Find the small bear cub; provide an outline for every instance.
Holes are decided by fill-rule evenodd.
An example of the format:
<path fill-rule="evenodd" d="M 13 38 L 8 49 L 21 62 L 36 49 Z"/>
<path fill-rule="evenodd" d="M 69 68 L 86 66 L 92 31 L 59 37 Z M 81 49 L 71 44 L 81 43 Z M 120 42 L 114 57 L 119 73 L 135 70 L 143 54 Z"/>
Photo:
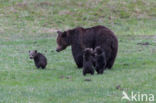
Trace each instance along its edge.
<path fill-rule="evenodd" d="M 38 68 L 40 68 L 44 69 L 45 68 L 47 64 L 47 60 L 45 56 L 42 54 L 38 52 L 36 51 L 38 50 L 31 50 L 33 51 L 29 51 L 29 55 L 30 59 L 34 59 L 35 66 Z"/>
<path fill-rule="evenodd" d="M 99 46 L 95 48 L 94 51 L 94 58 L 95 66 L 95 70 L 96 70 L 98 74 L 103 74 L 103 72 L 106 68 L 106 56 L 104 50 L 100 47 Z"/>
<path fill-rule="evenodd" d="M 94 74 L 93 61 L 93 49 L 91 48 L 85 48 L 83 52 L 83 73 L 84 77 L 85 75 L 90 73 L 92 76 Z"/>

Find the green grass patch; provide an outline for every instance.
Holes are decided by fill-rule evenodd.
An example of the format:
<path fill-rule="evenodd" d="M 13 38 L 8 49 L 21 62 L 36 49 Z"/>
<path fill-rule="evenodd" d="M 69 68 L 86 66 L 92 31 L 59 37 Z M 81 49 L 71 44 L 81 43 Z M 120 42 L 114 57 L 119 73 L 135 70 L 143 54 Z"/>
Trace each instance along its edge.
<path fill-rule="evenodd" d="M 156 96 L 156 58 L 156 29 L 155 31 L 156 23 L 156 0 L 150 0 L 147 1 L 143 0 L 77 0 L 61 0 L 63 1 L 55 0 L 1 0 L 0 3 L 0 103 L 78 103 L 128 103 L 128 101 L 121 101 L 122 94 L 122 90 L 126 91 L 129 95 L 133 91 L 143 93 L 151 93 Z M 94 26 L 96 25 L 105 25 L 114 31 L 119 40 L 119 49 L 117 58 L 112 70 L 106 70 L 103 75 L 96 75 L 92 76 L 88 75 L 85 78 L 82 74 L 82 70 L 78 69 L 75 64 L 71 52 L 71 48 L 69 47 L 65 50 L 59 53 L 55 52 L 56 46 L 56 42 L 57 30 L 65 30 L 79 26 L 88 27 Z M 46 70 L 37 70 L 32 60 L 29 59 L 28 54 L 28 50 L 35 50 L 35 49 L 43 53 L 48 59 L 48 64 Z M 115 88 L 120 85 L 120 90 Z M 91 81 L 85 81 L 85 79 L 91 79 Z M 144 103 L 148 102 L 140 102 Z"/>

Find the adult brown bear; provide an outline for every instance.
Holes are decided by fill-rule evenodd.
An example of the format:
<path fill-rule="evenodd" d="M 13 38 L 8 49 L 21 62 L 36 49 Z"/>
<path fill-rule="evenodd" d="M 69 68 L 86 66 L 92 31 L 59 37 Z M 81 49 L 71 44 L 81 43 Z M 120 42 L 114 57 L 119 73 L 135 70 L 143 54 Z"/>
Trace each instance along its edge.
<path fill-rule="evenodd" d="M 85 28 L 79 27 L 69 30 L 63 32 L 59 31 L 56 33 L 58 33 L 57 42 L 58 46 L 56 50 L 58 52 L 59 52 L 65 49 L 66 47 L 71 45 L 72 47 L 72 52 L 73 56 L 78 68 L 82 68 L 83 64 L 83 52 L 84 48 L 93 48 L 93 49 L 97 47 L 97 46 L 101 47 L 105 52 L 106 58 L 107 65 L 106 63 L 106 68 L 112 68 L 113 65 L 116 57 L 117 56 L 118 46 L 118 42 L 117 38 L 112 31 L 104 26 L 98 25 L 100 26 L 97 26 L 89 28 Z"/>

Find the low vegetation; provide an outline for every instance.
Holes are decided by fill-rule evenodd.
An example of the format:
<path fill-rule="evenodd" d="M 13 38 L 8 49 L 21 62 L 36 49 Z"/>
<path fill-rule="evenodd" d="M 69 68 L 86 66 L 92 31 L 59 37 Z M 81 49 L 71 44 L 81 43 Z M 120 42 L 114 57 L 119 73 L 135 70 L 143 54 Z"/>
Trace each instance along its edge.
<path fill-rule="evenodd" d="M 153 94 L 156 96 L 156 46 L 156 2 L 155 0 L 0 0 L 0 103 L 74 103 L 122 103 L 129 103 L 125 100 L 121 101 L 122 93 L 123 90 L 129 94 L 133 91 L 142 93 Z M 88 75 L 84 77 L 82 74 L 82 70 L 77 69 L 72 57 L 70 47 L 59 53 L 55 52 L 56 46 L 56 30 L 65 30 L 79 26 L 88 27 L 94 26 L 96 25 L 104 25 L 113 30 L 119 39 L 119 49 L 117 58 L 112 70 L 106 70 L 103 75 L 99 75 L 95 74 L 94 76 Z M 45 54 L 48 59 L 48 64 L 46 70 L 40 70 L 36 68 L 32 60 L 29 59 L 28 50 L 35 50 L 35 49 Z M 145 100 L 144 103 L 148 103 Z"/>

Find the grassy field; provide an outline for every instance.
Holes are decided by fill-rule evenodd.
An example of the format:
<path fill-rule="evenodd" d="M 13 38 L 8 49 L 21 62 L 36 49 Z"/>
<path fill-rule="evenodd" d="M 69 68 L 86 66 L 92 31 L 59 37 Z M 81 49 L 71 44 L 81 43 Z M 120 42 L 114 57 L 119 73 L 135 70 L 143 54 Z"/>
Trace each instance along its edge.
<path fill-rule="evenodd" d="M 156 101 L 156 7 L 156 0 L 0 0 L 0 103 L 133 103 L 125 100 L 121 101 L 122 93 L 123 89 L 129 96 L 133 90 L 136 94 L 137 92 L 155 95 L 155 103 Z M 82 70 L 77 69 L 71 54 L 71 48 L 69 47 L 65 50 L 59 53 L 55 52 L 56 46 L 56 30 L 65 30 L 79 26 L 88 27 L 94 26 L 96 25 L 104 25 L 113 30 L 119 39 L 119 50 L 117 58 L 112 70 L 106 70 L 103 75 L 96 75 L 92 76 L 88 75 L 85 78 L 82 74 Z M 33 61 L 28 58 L 28 51 L 36 49 L 46 55 L 48 59 L 48 64 L 46 70 L 38 70 L 34 65 Z M 149 101 L 137 102 L 140 103 L 149 103 Z M 91 79 L 91 81 L 85 81 L 85 79 Z"/>

